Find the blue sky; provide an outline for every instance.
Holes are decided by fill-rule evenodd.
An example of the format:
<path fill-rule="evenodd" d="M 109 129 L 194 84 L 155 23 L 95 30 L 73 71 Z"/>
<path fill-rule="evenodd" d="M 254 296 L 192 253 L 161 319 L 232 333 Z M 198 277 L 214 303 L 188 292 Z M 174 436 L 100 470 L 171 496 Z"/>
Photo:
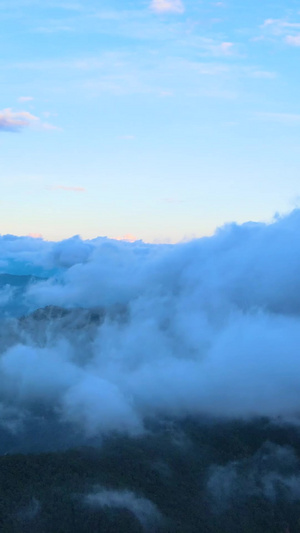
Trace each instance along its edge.
<path fill-rule="evenodd" d="M 270 220 L 276 212 L 287 212 L 299 204 L 300 182 L 300 106 L 299 102 L 300 72 L 300 9 L 298 1 L 256 2 L 231 0 L 220 2 L 189 0 L 102 0 L 66 1 L 11 0 L 0 2 L 1 36 L 0 76 L 1 80 L 0 125 L 1 232 L 20 235 L 41 234 L 44 238 L 56 240 L 79 234 L 84 238 L 93 238 L 99 235 L 120 238 L 127 236 L 151 242 L 173 242 L 209 234 L 218 226 L 231 221 Z"/>

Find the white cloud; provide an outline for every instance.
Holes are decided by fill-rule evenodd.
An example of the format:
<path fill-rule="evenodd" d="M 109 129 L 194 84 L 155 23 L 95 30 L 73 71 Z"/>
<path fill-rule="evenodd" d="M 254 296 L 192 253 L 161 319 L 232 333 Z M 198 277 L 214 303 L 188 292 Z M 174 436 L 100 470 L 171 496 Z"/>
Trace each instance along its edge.
<path fill-rule="evenodd" d="M 23 128 L 30 127 L 34 122 L 35 124 L 39 121 L 38 117 L 37 117 L 26 111 L 19 111 L 15 112 L 9 108 L 0 111 L 0 131 L 18 131 Z"/>
<path fill-rule="evenodd" d="M 184 5 L 181 0 L 152 0 L 150 7 L 154 12 L 159 13 L 176 13 L 180 14 L 184 13 L 185 10 Z"/>
<path fill-rule="evenodd" d="M 55 130 L 59 128 L 48 123 L 43 123 L 40 118 L 32 114 L 27 111 L 14 111 L 10 108 L 7 108 L 0 111 L 0 131 L 9 131 L 16 132 L 26 128 L 32 128 L 40 130 Z"/>

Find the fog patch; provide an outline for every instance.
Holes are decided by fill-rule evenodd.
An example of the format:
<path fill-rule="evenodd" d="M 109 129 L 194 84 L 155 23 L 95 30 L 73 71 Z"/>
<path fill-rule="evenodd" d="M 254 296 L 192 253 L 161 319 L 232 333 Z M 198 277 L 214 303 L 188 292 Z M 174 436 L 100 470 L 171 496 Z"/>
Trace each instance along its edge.
<path fill-rule="evenodd" d="M 285 500 L 289 502 L 300 500 L 300 476 L 299 472 L 300 462 L 293 449 L 286 446 L 285 447 L 266 442 L 252 457 L 237 461 L 233 461 L 225 465 L 212 465 L 209 470 L 209 478 L 207 484 L 207 492 L 211 502 L 212 508 L 216 511 L 223 511 L 239 502 L 244 501 L 251 497 L 264 498 L 273 503 L 279 500 Z"/>
<path fill-rule="evenodd" d="M 17 517 L 19 521 L 24 522 L 26 522 L 33 521 L 41 511 L 41 505 L 39 501 L 39 500 L 34 497 L 33 497 L 29 503 L 29 504 L 20 509 L 17 513 Z"/>
<path fill-rule="evenodd" d="M 84 499 L 85 503 L 90 506 L 96 508 L 115 508 L 119 509 L 124 508 L 130 511 L 139 521 L 145 531 L 154 531 L 155 529 L 160 523 L 162 519 L 161 515 L 157 507 L 149 500 L 134 493 L 134 492 L 127 490 L 115 490 L 101 489 L 96 492 L 88 495 Z"/>

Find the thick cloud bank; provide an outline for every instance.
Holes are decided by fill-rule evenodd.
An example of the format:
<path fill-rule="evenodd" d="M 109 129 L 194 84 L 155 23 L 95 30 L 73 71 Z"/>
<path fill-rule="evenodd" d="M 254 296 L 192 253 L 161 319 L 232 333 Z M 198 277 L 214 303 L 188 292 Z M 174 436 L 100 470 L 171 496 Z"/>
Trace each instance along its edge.
<path fill-rule="evenodd" d="M 300 409 L 300 210 L 295 210 L 288 216 L 276 219 L 272 224 L 254 223 L 224 225 L 214 236 L 176 245 L 149 245 L 142 242 L 129 243 L 100 238 L 86 242 L 77 237 L 56 244 L 39 239 L 4 236 L 0 239 L 0 300 L 1 311 L 0 404 L 2 424 L 5 431 L 16 434 L 30 421 L 45 425 L 45 419 L 55 421 L 89 438 L 114 430 L 136 434 L 142 432 L 148 419 L 191 416 L 241 417 L 266 416 L 297 421 Z"/>

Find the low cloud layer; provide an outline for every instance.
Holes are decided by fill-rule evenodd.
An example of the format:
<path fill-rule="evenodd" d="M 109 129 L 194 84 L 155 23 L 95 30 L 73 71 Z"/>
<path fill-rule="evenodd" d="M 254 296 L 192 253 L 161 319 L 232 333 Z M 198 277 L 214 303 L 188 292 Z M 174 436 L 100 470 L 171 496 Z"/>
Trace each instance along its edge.
<path fill-rule="evenodd" d="M 137 434 L 144 431 L 145 421 L 162 417 L 208 416 L 232 418 L 270 417 L 299 422 L 300 347 L 300 211 L 296 210 L 289 215 L 278 219 L 269 225 L 261 223 L 231 224 L 219 229 L 214 236 L 176 245 L 151 245 L 138 241 L 133 243 L 100 238 L 84 242 L 78 237 L 57 243 L 26 237 L 3 236 L 0 240 L 0 263 L 1 347 L 0 370 L 1 395 L 0 400 L 7 428 L 11 424 L 15 431 L 32 416 L 39 416 L 42 410 L 89 437 L 116 430 Z"/>

